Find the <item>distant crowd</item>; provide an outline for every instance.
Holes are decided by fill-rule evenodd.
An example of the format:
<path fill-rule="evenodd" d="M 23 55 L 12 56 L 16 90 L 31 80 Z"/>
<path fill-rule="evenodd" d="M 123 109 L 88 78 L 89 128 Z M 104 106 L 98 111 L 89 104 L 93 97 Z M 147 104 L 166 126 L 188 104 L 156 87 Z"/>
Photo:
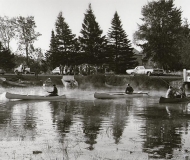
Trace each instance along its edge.
<path fill-rule="evenodd" d="M 60 64 L 59 68 L 60 70 L 60 74 L 63 75 L 91 75 L 99 73 L 105 73 L 106 68 L 104 66 L 100 66 L 85 64 L 80 65 L 76 66 L 77 65 L 73 66 L 64 65 L 66 66 L 64 66 Z"/>

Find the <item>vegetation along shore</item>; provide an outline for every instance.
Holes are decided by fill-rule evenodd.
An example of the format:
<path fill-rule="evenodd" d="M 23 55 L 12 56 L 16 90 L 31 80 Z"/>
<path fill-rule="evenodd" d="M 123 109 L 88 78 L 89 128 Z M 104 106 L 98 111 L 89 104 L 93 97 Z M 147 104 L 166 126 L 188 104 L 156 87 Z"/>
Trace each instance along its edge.
<path fill-rule="evenodd" d="M 109 90 L 116 89 L 125 89 L 127 83 L 130 83 L 135 89 L 142 90 L 142 89 L 149 90 L 155 90 L 166 89 L 171 82 L 176 81 L 180 81 L 182 78 L 178 76 L 173 77 L 171 76 L 161 76 L 163 77 L 157 76 L 149 76 L 151 77 L 144 75 L 137 76 L 117 75 L 110 75 L 99 74 L 95 75 L 90 75 L 84 76 L 78 75 L 74 76 L 77 81 L 79 85 L 79 89 L 89 90 L 90 89 L 111 89 Z M 63 85 L 61 80 L 62 76 L 60 75 L 38 75 L 40 76 L 36 77 L 33 75 L 15 75 L 11 74 L 9 75 L 5 75 L 1 76 L 11 81 L 18 82 L 19 80 L 25 82 L 30 82 L 30 84 L 35 85 L 43 85 L 43 82 L 49 78 L 53 81 L 52 82 L 58 85 Z"/>

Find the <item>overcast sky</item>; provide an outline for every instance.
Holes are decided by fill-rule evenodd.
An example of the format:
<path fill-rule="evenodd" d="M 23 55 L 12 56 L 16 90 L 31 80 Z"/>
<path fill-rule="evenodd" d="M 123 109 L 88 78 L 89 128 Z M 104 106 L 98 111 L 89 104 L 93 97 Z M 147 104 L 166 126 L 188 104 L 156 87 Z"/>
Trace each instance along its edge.
<path fill-rule="evenodd" d="M 117 11 L 123 24 L 123 28 L 128 36 L 132 43 L 132 37 L 133 33 L 137 30 L 137 23 L 140 23 L 141 13 L 142 6 L 146 5 L 150 0 L 0 0 L 0 16 L 7 16 L 11 17 L 18 16 L 34 16 L 35 21 L 37 26 L 36 31 L 40 32 L 43 35 L 39 37 L 37 42 L 35 43 L 35 47 L 39 47 L 44 50 L 48 50 L 49 48 L 51 33 L 51 31 L 55 29 L 55 22 L 60 11 L 62 11 L 65 21 L 69 26 L 73 34 L 80 35 L 80 30 L 81 30 L 84 17 L 84 14 L 88 8 L 88 6 L 91 2 L 91 6 L 97 21 L 99 23 L 100 27 L 103 31 L 103 34 L 106 35 L 108 30 L 111 26 L 111 21 L 113 18 L 115 11 Z M 174 3 L 177 8 L 181 7 L 182 12 L 183 10 L 182 18 L 187 18 L 190 22 L 190 10 L 189 8 L 190 0 L 175 0 Z"/>

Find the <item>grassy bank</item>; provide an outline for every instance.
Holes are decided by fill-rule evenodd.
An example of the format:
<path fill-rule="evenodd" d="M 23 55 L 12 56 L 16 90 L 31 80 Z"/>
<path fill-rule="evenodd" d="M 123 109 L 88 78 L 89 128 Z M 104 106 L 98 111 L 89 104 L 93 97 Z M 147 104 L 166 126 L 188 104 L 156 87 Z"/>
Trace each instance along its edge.
<path fill-rule="evenodd" d="M 78 82 L 80 90 L 81 89 L 92 89 L 97 88 L 95 89 L 121 87 L 125 88 L 127 83 L 129 83 L 136 89 L 142 90 L 143 89 L 147 89 L 149 90 L 154 89 L 158 90 L 167 88 L 170 82 L 173 81 L 178 80 L 181 78 L 179 77 L 175 77 L 177 78 L 171 77 L 158 77 L 160 76 L 149 77 L 145 75 L 135 76 L 130 76 L 122 75 L 118 76 L 114 75 L 106 76 L 102 74 L 98 74 L 100 75 L 92 75 L 86 76 L 76 75 L 75 78 Z M 33 75 L 18 75 L 20 76 L 14 75 L 4 75 L 0 77 L 4 77 L 8 80 L 14 81 L 18 81 L 18 79 L 25 81 L 29 81 L 36 85 L 42 85 L 45 80 L 47 80 L 47 78 L 51 78 L 52 82 L 58 85 L 62 85 L 61 78 L 63 77 L 60 75 L 38 75 L 40 76 L 36 77 Z M 106 83 L 107 85 L 104 84 Z"/>

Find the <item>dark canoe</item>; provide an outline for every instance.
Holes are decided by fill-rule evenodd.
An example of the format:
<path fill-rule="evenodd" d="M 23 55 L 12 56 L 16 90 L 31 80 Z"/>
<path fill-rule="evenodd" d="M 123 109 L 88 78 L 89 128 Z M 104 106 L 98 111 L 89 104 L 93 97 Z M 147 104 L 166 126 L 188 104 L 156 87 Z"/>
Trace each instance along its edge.
<path fill-rule="evenodd" d="M 8 99 L 14 99 L 29 100 L 62 100 L 66 98 L 66 97 L 65 95 L 57 96 L 47 96 L 33 95 L 27 95 L 15 94 L 7 92 L 6 91 L 5 97 Z"/>
<path fill-rule="evenodd" d="M 122 98 L 137 97 L 141 97 L 145 95 L 148 95 L 148 92 L 139 92 L 138 94 L 138 92 L 130 94 L 126 94 L 123 92 L 114 92 L 110 93 L 112 92 L 108 93 L 101 93 L 95 92 L 94 97 L 94 98 L 101 99 L 115 99 Z"/>
<path fill-rule="evenodd" d="M 182 98 L 170 98 L 160 97 L 159 102 L 160 103 L 173 103 L 186 102 L 190 101 L 190 97 Z"/>

